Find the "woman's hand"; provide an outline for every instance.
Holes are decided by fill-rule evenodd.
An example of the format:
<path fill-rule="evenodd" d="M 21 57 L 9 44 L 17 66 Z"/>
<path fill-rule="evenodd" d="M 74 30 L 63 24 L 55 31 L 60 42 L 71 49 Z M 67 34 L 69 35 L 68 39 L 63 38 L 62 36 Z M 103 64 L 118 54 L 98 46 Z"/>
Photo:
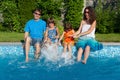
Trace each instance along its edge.
<path fill-rule="evenodd" d="M 82 35 L 80 34 L 76 35 L 73 35 L 73 38 L 78 38 Z"/>

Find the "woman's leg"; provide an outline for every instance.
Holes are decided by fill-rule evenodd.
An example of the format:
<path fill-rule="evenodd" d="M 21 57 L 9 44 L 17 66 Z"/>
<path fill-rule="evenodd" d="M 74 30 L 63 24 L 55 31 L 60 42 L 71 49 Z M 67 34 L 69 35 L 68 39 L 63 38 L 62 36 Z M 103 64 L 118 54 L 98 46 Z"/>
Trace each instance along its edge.
<path fill-rule="evenodd" d="M 77 61 L 80 61 L 82 56 L 83 50 L 84 49 L 80 48 L 79 47 L 77 57 Z"/>
<path fill-rule="evenodd" d="M 86 64 L 90 51 L 90 47 L 88 46 L 86 46 L 84 54 L 84 58 L 82 62 L 82 63 Z"/>

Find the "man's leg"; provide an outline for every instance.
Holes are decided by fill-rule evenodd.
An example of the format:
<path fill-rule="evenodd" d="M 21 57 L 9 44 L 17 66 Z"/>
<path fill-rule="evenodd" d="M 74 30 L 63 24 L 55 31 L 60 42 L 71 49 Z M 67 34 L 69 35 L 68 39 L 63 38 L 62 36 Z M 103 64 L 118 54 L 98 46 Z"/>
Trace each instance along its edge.
<path fill-rule="evenodd" d="M 40 43 L 36 43 L 35 46 L 35 59 L 38 59 L 40 55 Z"/>
<path fill-rule="evenodd" d="M 27 37 L 26 41 L 25 42 L 25 58 L 26 56 L 25 60 L 27 63 L 29 59 L 28 55 L 30 47 L 31 40 L 30 37 Z"/>

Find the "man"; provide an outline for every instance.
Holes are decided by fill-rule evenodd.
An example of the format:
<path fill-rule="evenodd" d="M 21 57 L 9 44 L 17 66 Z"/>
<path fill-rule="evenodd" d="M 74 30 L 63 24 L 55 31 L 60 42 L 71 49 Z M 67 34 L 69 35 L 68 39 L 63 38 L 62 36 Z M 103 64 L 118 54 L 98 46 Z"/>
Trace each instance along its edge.
<path fill-rule="evenodd" d="M 41 19 L 40 19 L 42 11 L 41 13 L 41 9 L 35 9 L 33 13 L 34 19 L 29 20 L 26 24 L 24 29 L 25 33 L 24 35 L 25 45 L 25 53 L 26 57 L 25 60 L 27 63 L 29 59 L 28 52 L 29 54 L 30 45 L 33 45 L 35 48 L 35 53 L 34 54 L 36 59 L 39 58 L 40 53 L 40 49 L 41 43 L 43 39 L 45 30 L 46 30 L 46 22 Z"/>

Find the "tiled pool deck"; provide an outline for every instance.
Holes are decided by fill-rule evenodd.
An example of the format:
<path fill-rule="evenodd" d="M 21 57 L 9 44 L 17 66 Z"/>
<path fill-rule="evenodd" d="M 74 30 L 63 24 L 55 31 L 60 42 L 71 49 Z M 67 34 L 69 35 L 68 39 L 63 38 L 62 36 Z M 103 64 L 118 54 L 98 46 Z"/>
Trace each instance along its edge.
<path fill-rule="evenodd" d="M 0 42 L 0 45 L 22 45 L 22 43 L 20 42 Z M 104 44 L 102 45 L 120 45 L 120 42 L 100 42 Z"/>

